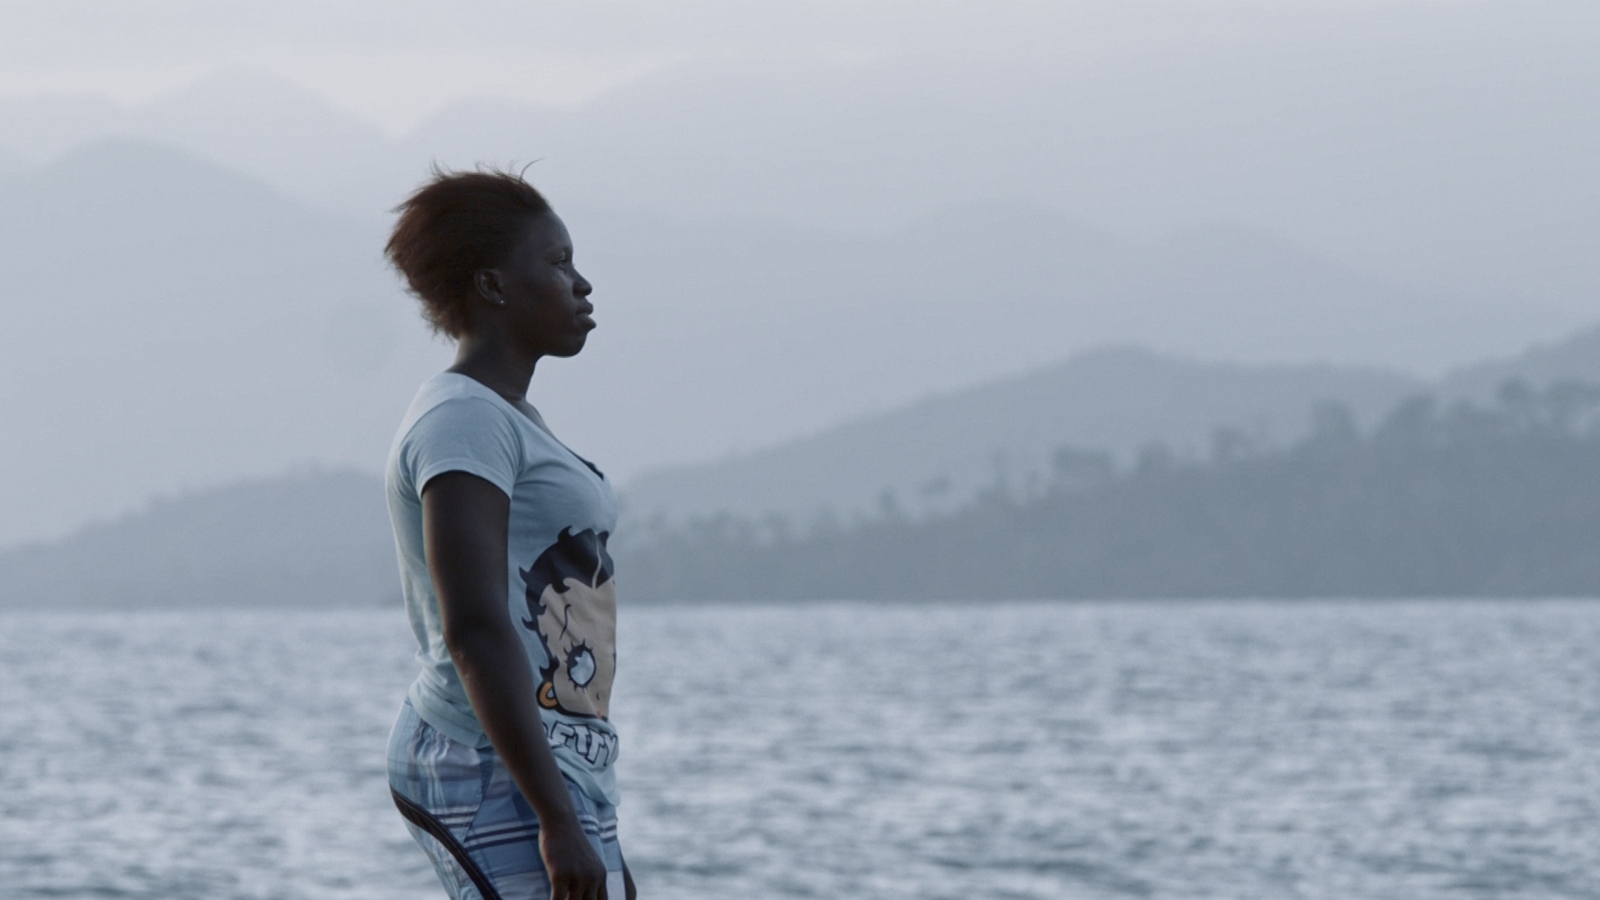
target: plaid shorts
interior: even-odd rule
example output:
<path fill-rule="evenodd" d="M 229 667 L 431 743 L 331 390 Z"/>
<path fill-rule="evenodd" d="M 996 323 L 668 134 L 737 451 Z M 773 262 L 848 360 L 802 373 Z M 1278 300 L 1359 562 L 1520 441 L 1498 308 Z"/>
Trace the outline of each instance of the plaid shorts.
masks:
<path fill-rule="evenodd" d="M 450 739 L 422 720 L 408 700 L 402 707 L 388 743 L 388 766 L 391 791 L 412 835 L 429 856 L 450 897 L 459 900 L 548 900 L 552 891 L 538 848 L 539 823 L 532 809 L 515 786 L 506 767 L 491 747 L 477 748 Z M 607 870 L 608 900 L 623 900 L 625 894 L 615 808 L 587 796 L 568 781 L 568 787 L 579 821 Z"/>

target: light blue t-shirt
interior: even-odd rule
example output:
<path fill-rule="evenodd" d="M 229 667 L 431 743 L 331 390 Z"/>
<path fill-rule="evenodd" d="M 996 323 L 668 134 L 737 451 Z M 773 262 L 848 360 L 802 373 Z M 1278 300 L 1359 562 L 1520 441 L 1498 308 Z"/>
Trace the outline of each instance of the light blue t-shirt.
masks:
<path fill-rule="evenodd" d="M 445 371 L 422 385 L 398 431 L 387 466 L 388 504 L 396 538 L 405 603 L 416 640 L 421 671 L 407 695 L 420 716 L 445 736 L 480 747 L 489 743 L 467 697 L 442 635 L 439 605 L 424 554 L 421 492 L 430 479 L 445 472 L 463 471 L 490 481 L 510 498 L 507 583 L 508 608 L 538 682 L 539 713 L 560 769 L 590 797 L 615 805 L 618 801 L 612 765 L 618 754 L 617 733 L 608 718 L 615 664 L 616 594 L 606 542 L 617 521 L 617 503 L 613 489 L 601 473 L 498 394 L 470 377 Z"/>

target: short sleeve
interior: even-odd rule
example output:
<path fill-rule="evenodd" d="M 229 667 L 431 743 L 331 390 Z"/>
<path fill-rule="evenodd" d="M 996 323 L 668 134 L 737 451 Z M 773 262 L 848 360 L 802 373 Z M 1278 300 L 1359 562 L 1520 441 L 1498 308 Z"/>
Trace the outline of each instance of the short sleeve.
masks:
<path fill-rule="evenodd" d="M 421 416 L 412 427 L 400 445 L 401 460 L 418 495 L 432 478 L 445 472 L 462 471 L 487 480 L 510 497 L 521 469 L 522 451 L 520 437 L 514 425 L 494 403 L 482 398 L 462 397 L 445 400 Z"/>

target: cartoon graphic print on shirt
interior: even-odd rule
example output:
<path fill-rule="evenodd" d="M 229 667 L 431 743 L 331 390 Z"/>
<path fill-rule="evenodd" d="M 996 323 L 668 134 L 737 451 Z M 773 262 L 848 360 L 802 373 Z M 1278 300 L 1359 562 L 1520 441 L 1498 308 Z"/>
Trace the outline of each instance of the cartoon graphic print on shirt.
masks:
<path fill-rule="evenodd" d="M 587 529 L 574 535 L 565 527 L 554 544 L 544 550 L 529 569 L 519 570 L 525 584 L 529 616 L 522 621 L 523 626 L 539 635 L 549 661 L 542 670 L 538 698 L 541 707 L 569 715 L 606 719 L 615 668 L 616 598 L 611 559 L 606 548 L 607 533 Z"/>

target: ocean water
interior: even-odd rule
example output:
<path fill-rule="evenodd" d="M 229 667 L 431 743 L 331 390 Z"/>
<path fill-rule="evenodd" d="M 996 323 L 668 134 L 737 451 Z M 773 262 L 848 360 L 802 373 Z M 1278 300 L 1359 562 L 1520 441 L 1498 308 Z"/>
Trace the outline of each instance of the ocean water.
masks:
<path fill-rule="evenodd" d="M 1447 603 L 978 603 L 929 606 L 648 607 L 624 610 L 615 717 L 622 731 L 622 842 L 645 899 L 734 898 L 1482 898 L 1600 897 L 1600 603 L 1511 601 Z M 384 738 L 413 666 L 400 610 L 391 611 L 0 615 L 0 898 L 251 898 L 336 900 L 434 898 L 442 893 L 390 804 L 383 771 Z"/>

